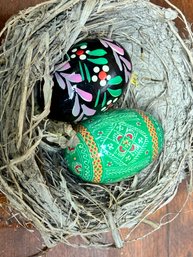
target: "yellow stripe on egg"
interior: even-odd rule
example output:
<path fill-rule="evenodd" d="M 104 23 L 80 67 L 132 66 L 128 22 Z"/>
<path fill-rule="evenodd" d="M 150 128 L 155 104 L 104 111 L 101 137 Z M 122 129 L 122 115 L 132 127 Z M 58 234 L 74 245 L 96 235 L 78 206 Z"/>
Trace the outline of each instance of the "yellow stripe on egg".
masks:
<path fill-rule="evenodd" d="M 80 133 L 85 141 L 85 142 L 87 145 L 92 158 L 93 165 L 94 177 L 93 182 L 95 183 L 99 183 L 101 179 L 102 175 L 102 164 L 100 156 L 99 158 L 99 153 L 98 148 L 95 142 L 93 137 L 88 130 L 84 126 L 80 125 L 78 125 L 76 131 Z"/>
<path fill-rule="evenodd" d="M 157 158 L 158 154 L 158 148 L 159 150 L 158 142 L 158 138 L 154 125 L 148 116 L 142 111 L 138 111 L 138 112 L 143 118 L 146 124 L 150 134 L 152 138 L 153 148 L 153 156 L 152 156 L 154 160 Z"/>

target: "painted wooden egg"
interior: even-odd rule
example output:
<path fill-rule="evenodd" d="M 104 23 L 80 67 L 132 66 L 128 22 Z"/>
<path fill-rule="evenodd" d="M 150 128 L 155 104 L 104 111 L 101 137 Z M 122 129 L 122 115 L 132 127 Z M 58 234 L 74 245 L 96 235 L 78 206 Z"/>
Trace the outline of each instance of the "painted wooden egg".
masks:
<path fill-rule="evenodd" d="M 131 61 L 129 56 L 125 49 L 118 43 L 110 39 L 87 39 L 82 41 L 71 47 L 67 54 L 68 61 L 61 63 L 57 66 L 53 75 L 54 85 L 50 113 L 50 118 L 57 120 L 78 122 L 110 108 L 118 99 L 122 94 L 128 83 L 131 75 L 132 67 Z"/>
<path fill-rule="evenodd" d="M 164 135 L 162 127 L 156 119 L 149 114 L 139 110 L 125 109 L 121 109 L 117 110 L 114 110 L 95 116 L 88 120 L 82 122 L 76 126 L 77 135 L 80 141 L 76 147 L 68 147 L 65 151 L 65 158 L 68 168 L 74 173 L 85 181 L 89 182 L 106 184 L 120 181 L 136 174 L 146 167 L 157 158 L 163 147 Z"/>

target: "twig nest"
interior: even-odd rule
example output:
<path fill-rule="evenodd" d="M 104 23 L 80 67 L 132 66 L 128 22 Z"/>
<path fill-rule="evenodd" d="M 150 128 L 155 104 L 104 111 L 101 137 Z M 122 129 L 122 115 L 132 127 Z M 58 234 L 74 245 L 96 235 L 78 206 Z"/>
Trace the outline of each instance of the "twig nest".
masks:
<path fill-rule="evenodd" d="M 1 141 L 0 168 L 1 172 L 0 181 L 0 189 L 7 196 L 11 205 L 35 225 L 43 237 L 47 246 L 52 247 L 60 241 L 73 246 L 70 237 L 80 235 L 84 240 L 79 245 L 100 247 L 111 246 L 122 247 L 129 237 L 121 239 L 118 228 L 125 227 L 134 227 L 145 219 L 148 214 L 153 212 L 167 203 L 173 198 L 182 179 L 188 174 L 192 177 L 192 153 L 191 148 L 193 117 L 192 112 L 193 101 L 192 82 L 193 63 L 192 52 L 193 35 L 185 18 L 178 10 L 178 14 L 183 19 L 189 35 L 188 42 L 181 39 L 173 21 L 176 15 L 176 10 L 162 9 L 146 0 L 100 1 L 90 0 L 84 1 L 80 0 L 72 1 L 61 0 L 46 2 L 22 12 L 8 21 L 1 33 L 3 40 L 0 50 L 0 98 L 0 135 Z M 97 185 L 90 183 L 83 183 L 67 170 L 61 149 L 72 143 L 76 144 L 76 134 L 68 124 L 58 124 L 47 119 L 50 110 L 53 82 L 51 74 L 55 71 L 56 65 L 62 61 L 64 56 L 72 45 L 93 34 L 97 37 L 108 37 L 120 43 L 130 55 L 133 63 L 133 77 L 126 92 L 116 104 L 114 108 L 131 108 L 140 109 L 152 114 L 162 125 L 165 132 L 165 148 L 157 161 L 137 175 L 118 183 L 105 185 Z M 45 109 L 40 113 L 37 108 L 35 88 L 40 81 L 44 81 Z M 111 230 L 115 243 L 107 243 L 98 236 Z"/>

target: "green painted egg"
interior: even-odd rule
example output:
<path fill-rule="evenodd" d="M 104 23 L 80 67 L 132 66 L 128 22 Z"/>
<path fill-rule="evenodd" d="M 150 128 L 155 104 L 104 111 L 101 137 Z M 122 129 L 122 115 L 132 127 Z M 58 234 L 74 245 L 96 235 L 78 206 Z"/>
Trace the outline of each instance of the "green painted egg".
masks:
<path fill-rule="evenodd" d="M 147 113 L 139 110 L 125 109 L 120 109 L 107 112 L 100 115 L 93 116 L 92 118 L 83 122 L 76 126 L 77 135 L 80 141 L 76 147 L 68 147 L 65 151 L 65 158 L 68 168 L 74 173 L 85 181 L 89 182 L 106 184 L 107 183 L 114 183 L 120 181 L 136 174 L 146 167 L 157 158 L 163 147 L 164 135 L 162 127 L 154 117 Z"/>

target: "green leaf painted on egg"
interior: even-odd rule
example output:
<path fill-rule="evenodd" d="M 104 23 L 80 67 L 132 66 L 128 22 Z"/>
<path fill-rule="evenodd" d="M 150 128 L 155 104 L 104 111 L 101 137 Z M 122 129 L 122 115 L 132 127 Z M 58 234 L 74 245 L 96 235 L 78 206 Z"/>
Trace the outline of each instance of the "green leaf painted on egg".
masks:
<path fill-rule="evenodd" d="M 108 53 L 103 49 L 97 49 L 95 50 L 89 51 L 87 54 L 91 56 L 103 56 Z"/>
<path fill-rule="evenodd" d="M 84 62 L 84 66 L 86 74 L 86 76 L 89 83 L 91 80 L 91 78 L 89 70 L 86 64 Z"/>
<path fill-rule="evenodd" d="M 115 77 L 110 79 L 108 82 L 109 85 L 116 85 L 120 84 L 123 80 L 121 76 L 117 76 Z"/>
<path fill-rule="evenodd" d="M 108 60 L 105 58 L 100 58 L 94 59 L 88 58 L 87 60 L 95 64 L 104 65 L 108 63 Z"/>
<path fill-rule="evenodd" d="M 108 88 L 107 90 L 111 95 L 111 96 L 115 97 L 119 97 L 122 93 L 122 89 L 116 89 L 116 90 Z"/>
<path fill-rule="evenodd" d="M 84 45 L 88 46 L 86 45 L 89 43 L 85 42 L 80 42 L 82 43 L 76 43 L 78 44 L 74 45 L 74 48 Z"/>
<path fill-rule="evenodd" d="M 82 65 L 80 61 L 79 62 L 79 66 L 80 72 L 82 79 L 83 82 L 85 79 Z"/>
<path fill-rule="evenodd" d="M 98 105 L 100 97 L 100 90 L 98 90 L 97 96 L 94 107 L 96 108 Z"/>
<path fill-rule="evenodd" d="M 102 106 L 103 108 L 106 104 L 107 99 L 106 95 L 106 91 L 104 94 L 103 103 L 102 101 Z"/>

